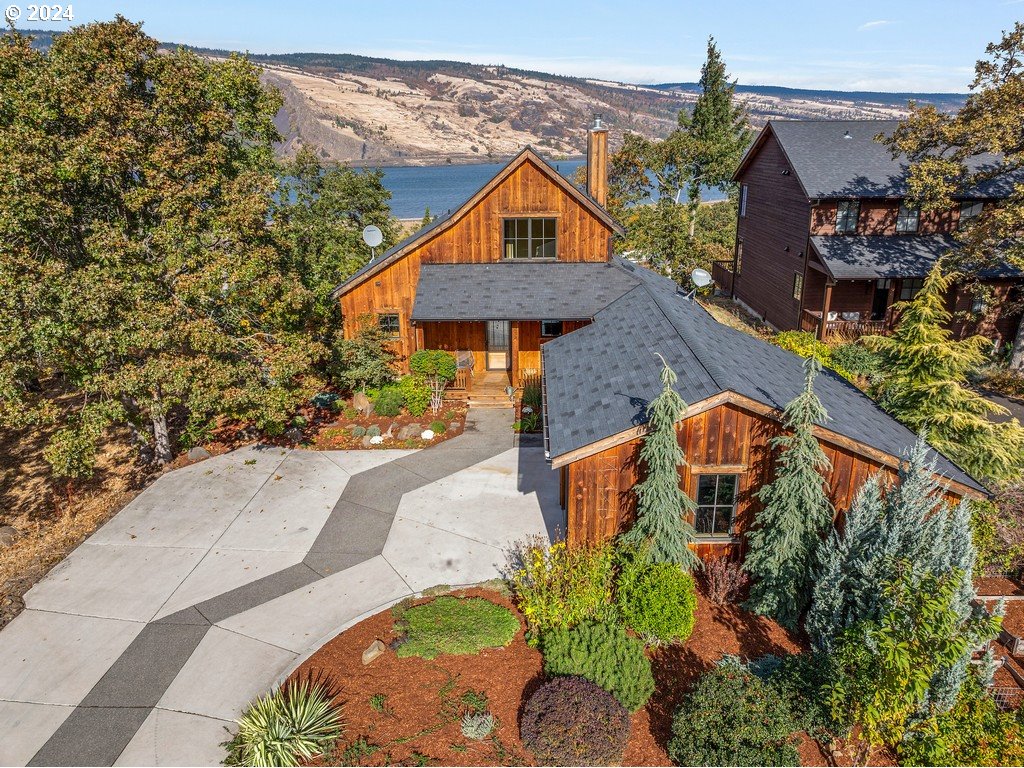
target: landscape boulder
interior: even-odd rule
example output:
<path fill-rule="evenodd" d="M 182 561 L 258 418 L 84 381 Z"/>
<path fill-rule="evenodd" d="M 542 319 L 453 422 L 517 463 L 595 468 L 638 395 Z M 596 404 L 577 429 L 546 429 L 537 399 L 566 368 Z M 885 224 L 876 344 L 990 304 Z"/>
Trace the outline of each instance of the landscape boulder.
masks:
<path fill-rule="evenodd" d="M 0 529 L 0 547 L 5 547 L 9 546 L 18 538 L 19 534 L 18 530 L 11 526 L 2 526 Z"/>
<path fill-rule="evenodd" d="M 194 462 L 203 460 L 210 458 L 211 454 L 205 449 L 199 446 L 195 446 L 190 448 L 187 454 L 188 460 Z"/>
<path fill-rule="evenodd" d="M 301 442 L 303 439 L 303 434 L 301 430 L 296 427 L 292 427 L 285 432 L 285 436 L 290 442 L 297 443 Z"/>
<path fill-rule="evenodd" d="M 369 435 L 364 435 L 361 439 L 360 443 L 363 448 L 368 448 L 371 446 L 373 437 Z"/>
<path fill-rule="evenodd" d="M 352 402 L 352 407 L 364 416 L 370 416 L 373 411 L 373 404 L 364 392 L 357 392 L 353 395 Z"/>
<path fill-rule="evenodd" d="M 408 440 L 419 436 L 422 428 L 419 424 L 410 424 L 404 426 L 398 431 L 397 438 L 399 440 Z"/>
<path fill-rule="evenodd" d="M 422 431 L 420 436 L 424 441 L 429 441 L 434 440 L 435 434 L 431 429 L 427 429 Z"/>
<path fill-rule="evenodd" d="M 362 652 L 362 664 L 366 666 L 384 653 L 386 649 L 385 644 L 380 640 L 376 639 Z"/>
<path fill-rule="evenodd" d="M 461 427 L 461 421 L 451 421 L 447 428 L 451 431 L 458 431 Z"/>

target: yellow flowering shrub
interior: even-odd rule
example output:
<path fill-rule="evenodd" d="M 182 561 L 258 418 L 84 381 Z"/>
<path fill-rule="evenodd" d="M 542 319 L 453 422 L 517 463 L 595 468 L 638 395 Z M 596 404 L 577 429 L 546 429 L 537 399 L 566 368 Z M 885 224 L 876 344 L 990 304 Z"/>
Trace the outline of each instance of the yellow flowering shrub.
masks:
<path fill-rule="evenodd" d="M 514 573 L 511 586 L 518 606 L 527 621 L 529 643 L 535 645 L 541 632 L 554 627 L 570 628 L 587 619 L 601 620 L 607 618 L 612 610 L 612 592 L 614 561 L 614 553 L 611 544 L 579 546 L 568 546 L 563 542 L 547 546 L 538 541 L 523 546 L 518 553 L 519 567 Z"/>

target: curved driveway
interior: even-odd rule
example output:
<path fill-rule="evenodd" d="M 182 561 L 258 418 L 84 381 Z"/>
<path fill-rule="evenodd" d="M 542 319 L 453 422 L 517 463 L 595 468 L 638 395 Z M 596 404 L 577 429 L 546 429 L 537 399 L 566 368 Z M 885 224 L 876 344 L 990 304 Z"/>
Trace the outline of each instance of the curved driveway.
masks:
<path fill-rule="evenodd" d="M 514 541 L 536 533 L 550 537 L 561 523 L 556 476 L 545 463 L 541 447 L 516 446 L 511 430 L 511 410 L 473 410 L 463 435 L 422 451 L 383 450 L 318 452 L 251 446 L 165 474 L 87 540 L 26 595 L 26 609 L 0 635 L 0 765 L 216 765 L 222 760 L 226 728 L 252 698 L 266 691 L 297 659 L 318 647 L 336 631 L 403 598 L 438 584 L 469 584 L 495 577 L 505 562 L 505 548 Z"/>

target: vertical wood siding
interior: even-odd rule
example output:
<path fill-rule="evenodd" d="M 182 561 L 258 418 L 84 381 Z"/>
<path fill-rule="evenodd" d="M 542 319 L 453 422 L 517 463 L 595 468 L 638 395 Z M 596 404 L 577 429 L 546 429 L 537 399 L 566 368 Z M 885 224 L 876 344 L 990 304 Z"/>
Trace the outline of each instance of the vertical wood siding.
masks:
<path fill-rule="evenodd" d="M 771 480 L 773 461 L 768 441 L 781 429 L 774 420 L 732 404 L 726 403 L 683 420 L 677 427 L 678 439 L 690 466 L 680 472 L 681 487 L 691 498 L 695 497 L 698 474 L 738 473 L 739 477 L 735 526 L 741 535 L 734 543 L 700 543 L 696 550 L 702 556 L 741 555 L 743 547 L 742 533 L 750 528 L 758 507 L 755 491 Z M 567 465 L 565 495 L 569 543 L 599 542 L 625 531 L 635 519 L 636 503 L 633 487 L 643 476 L 638 464 L 641 440 L 637 438 Z M 857 490 L 870 475 L 882 470 L 888 483 L 896 475 L 892 469 L 838 445 L 822 440 L 821 445 L 831 464 L 827 479 L 832 501 L 840 514 L 848 508 Z"/>

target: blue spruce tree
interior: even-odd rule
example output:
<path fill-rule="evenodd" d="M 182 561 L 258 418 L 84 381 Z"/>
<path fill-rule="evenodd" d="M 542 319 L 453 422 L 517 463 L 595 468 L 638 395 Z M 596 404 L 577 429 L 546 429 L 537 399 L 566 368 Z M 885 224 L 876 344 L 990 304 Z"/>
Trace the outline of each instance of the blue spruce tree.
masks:
<path fill-rule="evenodd" d="M 771 447 L 778 452 L 774 480 L 757 493 L 762 506 L 756 515 L 753 529 L 748 537 L 749 550 L 744 567 L 754 580 L 746 606 L 748 610 L 775 618 L 784 626 L 795 630 L 810 601 L 812 580 L 822 535 L 832 521 L 834 510 L 828 498 L 823 473 L 828 471 L 830 464 L 814 434 L 815 423 L 822 424 L 827 420 L 826 410 L 813 390 L 813 383 L 821 364 L 813 356 L 805 361 L 805 382 L 803 390 L 783 410 L 783 424 L 787 432 L 770 440 Z"/>

